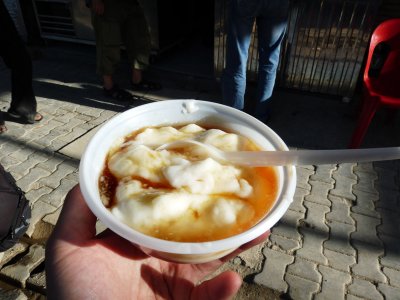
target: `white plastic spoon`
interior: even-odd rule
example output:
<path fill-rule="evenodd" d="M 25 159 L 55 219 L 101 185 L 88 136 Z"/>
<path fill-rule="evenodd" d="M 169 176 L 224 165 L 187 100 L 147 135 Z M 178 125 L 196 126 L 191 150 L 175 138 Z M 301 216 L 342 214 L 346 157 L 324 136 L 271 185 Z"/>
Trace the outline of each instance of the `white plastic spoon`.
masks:
<path fill-rule="evenodd" d="M 302 150 L 280 151 L 238 151 L 228 152 L 222 151 L 211 145 L 194 140 L 187 139 L 176 141 L 159 146 L 156 150 L 180 148 L 185 146 L 196 145 L 206 150 L 211 157 L 220 162 L 229 162 L 236 165 L 253 166 L 272 166 L 295 165 L 313 165 L 334 164 L 356 162 L 362 162 L 379 161 L 400 159 L 400 147 L 375 148 L 363 149 L 348 149 L 326 150 Z"/>

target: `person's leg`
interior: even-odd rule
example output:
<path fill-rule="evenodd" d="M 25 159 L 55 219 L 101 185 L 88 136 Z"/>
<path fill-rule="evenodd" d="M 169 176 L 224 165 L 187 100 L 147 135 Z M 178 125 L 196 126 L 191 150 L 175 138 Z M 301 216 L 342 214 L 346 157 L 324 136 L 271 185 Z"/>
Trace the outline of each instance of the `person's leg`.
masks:
<path fill-rule="evenodd" d="M 256 102 L 254 114 L 256 117 L 263 121 L 268 118 L 267 106 L 275 84 L 276 73 L 279 62 L 281 44 L 283 40 L 286 31 L 288 10 L 289 1 L 285 0 L 270 0 L 265 3 L 263 9 L 264 13 L 257 18 L 258 40 L 259 60 L 259 64 Z"/>
<path fill-rule="evenodd" d="M 92 22 L 95 34 L 96 44 L 96 72 L 102 77 L 103 85 L 103 91 L 105 96 L 121 101 L 129 101 L 133 99 L 132 95 L 128 92 L 126 90 L 120 89 L 113 79 L 113 75 L 120 61 L 121 55 L 122 38 L 121 31 L 122 22 L 124 14 L 124 10 L 121 4 L 121 1 L 108 0 L 104 0 L 104 13 L 101 15 L 92 12 Z"/>
<path fill-rule="evenodd" d="M 158 84 L 144 79 L 143 72 L 149 65 L 149 61 L 151 50 L 151 44 L 149 28 L 142 8 L 137 1 L 128 0 L 126 4 L 126 10 L 127 14 L 123 28 L 123 36 L 126 47 L 128 59 L 131 65 L 132 70 L 131 77 L 132 89 L 137 90 L 156 90 L 162 87 Z"/>
<path fill-rule="evenodd" d="M 260 1 L 247 1 L 250 3 L 244 3 L 241 5 L 249 5 L 246 11 L 239 6 L 237 1 L 230 1 L 228 9 L 227 35 L 226 48 L 226 63 L 222 78 L 222 91 L 223 103 L 225 104 L 241 110 L 244 108 L 244 98 L 246 87 L 246 76 L 248 52 L 252 31 L 254 24 L 256 7 L 255 4 Z"/>
<path fill-rule="evenodd" d="M 29 123 L 33 123 L 42 119 L 42 116 L 36 112 L 37 104 L 32 85 L 32 64 L 30 56 L 27 49 L 19 35 L 11 18 L 3 2 L 0 0 L 0 28 L 2 28 L 2 41 L 0 44 L 0 55 L 3 59 L 5 63 L 11 70 L 11 92 L 12 96 L 9 111 L 11 113 L 15 116 Z"/>
<path fill-rule="evenodd" d="M 120 60 L 120 50 L 121 44 L 119 23 L 116 21 L 106 17 L 109 15 L 107 9 L 111 9 L 108 6 L 103 15 L 92 14 L 92 22 L 95 34 L 96 46 L 96 72 L 102 77 L 104 86 L 106 89 L 111 88 L 113 83 L 112 77 Z"/>
<path fill-rule="evenodd" d="M 150 35 L 148 25 L 141 7 L 137 1 L 130 1 L 128 0 L 126 21 L 124 25 L 123 37 L 125 42 L 128 60 L 132 68 L 131 81 L 136 84 L 142 81 L 142 71 L 148 67 L 151 48 L 150 43 Z"/>

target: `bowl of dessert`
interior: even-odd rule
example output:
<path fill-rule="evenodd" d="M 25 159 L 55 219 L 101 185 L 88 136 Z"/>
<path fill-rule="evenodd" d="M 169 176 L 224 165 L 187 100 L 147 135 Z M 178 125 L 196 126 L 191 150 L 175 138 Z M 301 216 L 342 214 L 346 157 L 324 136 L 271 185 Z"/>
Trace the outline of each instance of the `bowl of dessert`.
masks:
<path fill-rule="evenodd" d="M 260 236 L 276 224 L 286 211 L 292 201 L 296 184 L 296 170 L 294 166 L 267 166 L 255 167 L 239 165 L 226 161 L 218 161 L 197 145 L 182 143 L 181 147 L 168 148 L 162 146 L 177 141 L 194 140 L 228 152 L 232 151 L 289 150 L 282 139 L 269 127 L 246 113 L 224 105 L 206 101 L 183 99 L 160 101 L 132 108 L 112 118 L 99 129 L 87 146 L 80 162 L 79 181 L 84 198 L 89 207 L 102 223 L 117 234 L 136 245 L 147 254 L 169 261 L 181 263 L 202 263 L 226 256 L 242 245 Z"/>

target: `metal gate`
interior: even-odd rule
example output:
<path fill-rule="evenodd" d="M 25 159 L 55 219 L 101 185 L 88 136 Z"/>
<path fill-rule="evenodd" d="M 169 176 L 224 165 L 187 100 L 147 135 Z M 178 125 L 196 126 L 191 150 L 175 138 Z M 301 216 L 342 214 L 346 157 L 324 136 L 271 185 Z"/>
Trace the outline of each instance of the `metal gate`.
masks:
<path fill-rule="evenodd" d="M 378 0 L 300 0 L 291 2 L 287 32 L 282 48 L 277 77 L 277 86 L 351 98 L 357 84 L 365 55 L 380 3 Z M 221 74 L 225 64 L 225 33 L 224 26 L 226 19 L 227 0 L 215 0 L 215 46 L 214 63 L 215 73 L 218 78 Z M 252 81 L 256 80 L 258 56 L 257 49 L 256 26 L 254 26 L 253 35 L 249 51 L 248 69 L 248 80 Z"/>

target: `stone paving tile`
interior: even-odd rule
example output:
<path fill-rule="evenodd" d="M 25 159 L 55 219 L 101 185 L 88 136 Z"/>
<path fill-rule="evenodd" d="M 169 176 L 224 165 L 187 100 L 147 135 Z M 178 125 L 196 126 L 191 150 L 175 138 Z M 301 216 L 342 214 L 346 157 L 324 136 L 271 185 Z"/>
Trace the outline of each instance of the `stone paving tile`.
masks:
<path fill-rule="evenodd" d="M 328 206 L 332 205 L 331 204 L 331 202 L 327 199 L 329 191 L 330 190 L 335 186 L 331 183 L 329 183 L 318 181 L 310 180 L 309 183 L 311 186 L 311 191 L 309 195 L 305 196 L 305 200 L 317 203 Z"/>
<path fill-rule="evenodd" d="M 355 205 L 352 206 L 351 210 L 356 213 L 365 215 L 377 218 L 380 218 L 380 214 L 376 211 L 375 207 L 375 203 L 379 200 L 380 196 L 379 194 L 365 192 L 360 190 L 354 190 L 353 193 L 355 194 L 356 198 Z"/>
<path fill-rule="evenodd" d="M 63 178 L 65 179 L 62 179 L 60 184 L 56 190 L 55 188 L 52 192 L 41 197 L 39 200 L 56 208 L 60 207 L 62 204 L 68 191 L 77 184 L 77 181 L 74 181 L 67 178 Z"/>
<path fill-rule="evenodd" d="M 28 159 L 28 157 L 34 153 L 35 153 L 35 150 L 27 146 L 26 146 L 21 147 L 21 148 L 14 152 L 10 153 L 10 156 L 22 162 Z"/>
<path fill-rule="evenodd" d="M 357 171 L 355 172 L 358 178 L 358 182 L 354 186 L 354 190 L 365 191 L 363 192 L 374 194 L 378 194 L 378 193 L 375 187 L 375 182 L 378 178 L 377 174 L 376 173 L 364 172 Z"/>
<path fill-rule="evenodd" d="M 378 290 L 384 295 L 385 299 L 396 300 L 400 300 L 400 289 L 398 288 L 392 287 L 386 284 L 379 284 L 378 286 Z"/>
<path fill-rule="evenodd" d="M 313 299 L 314 294 L 319 291 L 320 287 L 320 284 L 315 282 L 304 279 L 304 278 L 289 274 L 288 273 L 285 277 L 285 278 L 289 286 L 289 288 L 288 293 L 291 299 L 296 300 L 302 300 Z"/>
<path fill-rule="evenodd" d="M 44 195 L 48 194 L 52 192 L 52 189 L 48 187 L 44 186 L 41 187 L 37 189 L 30 189 L 25 195 L 28 200 L 29 200 L 30 204 L 31 205 L 32 205 L 39 199 Z"/>
<path fill-rule="evenodd" d="M 0 159 L 1 166 L 2 165 L 6 170 L 13 166 L 14 166 L 20 163 L 20 161 L 13 158 L 9 156 L 6 156 Z"/>
<path fill-rule="evenodd" d="M 328 265 L 332 267 L 334 269 L 345 272 L 350 273 L 351 267 L 352 266 L 356 263 L 356 259 L 355 255 L 348 255 L 341 252 L 338 252 L 330 250 L 325 247 L 323 253 L 328 260 Z"/>
<path fill-rule="evenodd" d="M 87 133 L 87 130 L 79 127 L 76 127 L 72 129 L 72 130 L 69 134 L 62 136 L 59 138 L 60 144 L 61 145 L 63 146 Z M 59 149 L 62 147 L 59 147 L 55 149 Z M 62 143 L 62 142 L 66 142 L 67 143 Z"/>
<path fill-rule="evenodd" d="M 351 277 L 349 274 L 324 266 L 320 266 L 319 269 L 323 277 L 323 281 L 321 283 L 321 291 L 315 295 L 315 299 L 334 300 L 345 299 L 345 295 L 346 287 L 351 281 Z"/>
<path fill-rule="evenodd" d="M 26 233 L 26 235 L 30 237 L 33 235 L 35 228 L 36 224 L 45 216 L 56 211 L 57 208 L 41 200 L 44 197 L 42 197 L 34 203 L 31 207 L 32 207 L 32 213 L 31 218 L 30 225 Z M 51 194 L 47 194 L 45 195 L 50 195 L 54 193 L 49 193 Z"/>
<path fill-rule="evenodd" d="M 313 166 L 297 166 L 296 168 L 297 178 L 297 182 L 296 186 L 306 190 L 311 190 L 311 187 L 309 183 L 308 184 L 309 178 L 310 176 L 315 173 L 314 168 Z"/>
<path fill-rule="evenodd" d="M 239 259 L 240 261 L 240 265 L 244 266 L 245 268 L 253 270 L 257 273 L 261 271 L 264 260 L 263 250 L 266 246 L 266 243 L 261 243 L 261 244 L 251 248 L 239 254 L 235 259 Z M 100 222 L 97 222 L 96 226 L 96 230 L 100 230 L 102 231 L 106 229 L 105 225 Z"/>
<path fill-rule="evenodd" d="M 55 136 L 57 135 L 53 133 L 60 133 L 56 130 L 63 127 L 65 124 L 61 122 L 53 120 L 49 120 L 45 123 L 40 123 L 40 126 L 36 127 L 35 130 L 29 133 L 30 139 L 31 140 L 33 140 L 40 145 L 43 145 L 39 142 L 47 137 Z"/>
<path fill-rule="evenodd" d="M 13 142 L 13 140 L 9 139 L 6 137 L 4 137 L 0 136 L 0 151 L 1 149 L 0 156 L 1 154 L 0 158 L 6 156 L 7 156 L 11 153 L 18 151 L 20 149 L 18 144 Z"/>
<path fill-rule="evenodd" d="M 65 123 L 65 124 L 70 122 L 71 120 L 71 119 L 75 118 L 76 113 L 71 112 L 64 110 L 61 108 L 60 108 L 56 110 L 54 114 L 54 120 L 60 122 Z M 83 120 L 82 122 L 84 122 Z"/>
<path fill-rule="evenodd" d="M 398 212 L 400 212 L 400 194 L 398 191 L 385 189 L 380 189 L 378 188 L 379 197 L 378 201 L 376 201 L 375 205 L 377 209 L 383 209 L 394 210 Z"/>
<path fill-rule="evenodd" d="M 13 167 L 8 168 L 8 170 L 14 177 L 17 181 L 29 173 L 31 169 L 37 165 L 38 164 L 43 162 L 47 160 L 47 158 L 39 152 L 34 152 L 29 156 L 28 156 L 26 160 L 21 162 L 20 164 L 12 166 Z"/>
<path fill-rule="evenodd" d="M 41 185 L 49 187 L 53 189 L 55 189 L 59 186 L 60 186 L 62 179 L 66 177 L 67 175 L 72 173 L 78 170 L 74 167 L 64 164 L 62 164 L 57 168 L 58 169 L 49 176 L 40 179 L 39 182 Z"/>
<path fill-rule="evenodd" d="M 383 300 L 384 298 L 382 294 L 378 291 L 376 285 L 368 281 L 356 278 L 355 278 L 348 288 L 349 293 L 350 293 L 363 299 L 378 300 Z"/>
<path fill-rule="evenodd" d="M 332 184 L 334 183 L 334 179 L 332 178 L 333 172 L 337 170 L 337 165 L 318 165 L 320 166 L 315 166 L 315 172 L 314 174 L 310 176 L 310 180 L 323 182 L 328 184 Z"/>
<path fill-rule="evenodd" d="M 380 262 L 382 265 L 391 268 L 398 270 L 400 270 L 400 239 L 395 237 L 393 237 L 381 234 L 379 237 L 383 242 L 385 246 L 385 252 L 384 256 L 381 257 Z"/>
<path fill-rule="evenodd" d="M 254 281 L 259 284 L 263 285 L 274 290 L 285 293 L 288 289 L 288 285 L 285 281 L 284 278 L 286 266 L 290 264 L 294 261 L 294 257 L 281 252 L 272 250 L 268 248 L 264 248 L 263 252 L 266 258 L 264 268 L 263 266 L 263 271 L 255 276 Z M 272 273 L 275 276 L 271 276 Z"/>
<path fill-rule="evenodd" d="M 0 299 L 5 300 L 27 300 L 28 298 L 28 296 L 21 290 L 17 289 L 7 290 L 3 290 L 1 287 L 0 290 Z"/>
<path fill-rule="evenodd" d="M 40 263 L 44 261 L 45 255 L 45 250 L 43 246 L 39 245 L 32 245 L 29 249 L 29 253 L 16 263 L 5 267 L 0 270 L 0 273 L 4 276 L 8 277 L 14 280 L 20 284 L 23 289 L 26 285 L 26 280 L 30 277 L 30 272 L 34 270 Z"/>
<path fill-rule="evenodd" d="M 70 133 L 72 130 L 85 123 L 87 122 L 83 120 L 75 117 L 76 116 L 72 116 L 62 127 L 63 128 L 59 128 L 61 131 L 62 132 Z M 65 137 L 64 135 L 63 137 Z"/>
<path fill-rule="evenodd" d="M 60 138 L 61 134 L 59 129 L 57 128 L 53 130 L 48 134 L 40 137 L 35 138 L 32 142 L 35 145 L 37 145 L 42 148 L 45 148 L 51 145 L 53 141 Z M 66 132 L 62 133 L 62 134 L 66 135 L 68 133 Z"/>
<path fill-rule="evenodd" d="M 100 117 L 103 111 L 104 110 L 88 106 L 79 106 L 79 114 L 80 114 L 84 115 L 89 116 L 95 119 Z"/>
<path fill-rule="evenodd" d="M 351 201 L 350 201 L 346 199 L 330 195 L 329 194 L 328 198 L 331 202 L 331 211 L 326 214 L 326 220 L 329 221 L 336 221 L 352 225 L 356 224 L 355 223 L 354 219 L 352 218 L 350 213 L 351 205 Z"/>
<path fill-rule="evenodd" d="M 355 296 L 351 294 L 346 294 L 346 300 L 364 300 L 366 299 L 362 298 Z"/>
<path fill-rule="evenodd" d="M 41 187 L 39 183 L 39 181 L 41 178 L 49 176 L 51 173 L 45 170 L 37 168 L 34 168 L 29 171 L 26 176 L 25 176 L 18 180 L 17 181 L 18 186 L 24 191 L 29 191 L 29 189 L 36 189 Z"/>
<path fill-rule="evenodd" d="M 384 249 L 364 242 L 356 241 L 352 241 L 352 245 L 354 246 L 357 251 L 357 264 L 353 265 L 351 268 L 352 273 L 356 276 L 362 277 L 374 282 L 387 283 L 386 276 L 382 273 L 381 268 L 379 263 L 379 259 L 384 253 Z"/>
<path fill-rule="evenodd" d="M 287 273 L 294 275 L 295 275 L 304 279 L 318 283 L 320 283 L 322 279 L 322 276 L 317 269 L 317 264 L 313 262 L 303 259 L 299 257 L 296 257 L 294 263 L 288 266 L 287 271 Z"/>
<path fill-rule="evenodd" d="M 381 214 L 382 218 L 382 224 L 377 227 L 377 231 L 381 234 L 389 235 L 395 237 L 400 238 L 400 224 L 399 220 L 400 216 L 400 212 L 396 210 L 378 209 L 376 210 Z"/>
<path fill-rule="evenodd" d="M 271 248 L 275 250 L 282 251 L 288 254 L 293 254 L 294 251 L 300 248 L 300 245 L 301 247 L 300 241 L 287 238 L 280 236 L 276 234 L 273 234 L 270 236 Z"/>
<path fill-rule="evenodd" d="M 107 111 L 103 111 L 99 117 L 95 119 L 90 120 L 88 123 L 94 126 L 97 126 L 102 124 L 117 114 L 116 112 Z"/>
<path fill-rule="evenodd" d="M 22 138 L 26 136 L 27 136 L 27 132 L 28 132 L 26 128 L 24 128 L 16 126 L 10 126 L 8 127 L 7 136 L 11 137 L 9 138 L 11 139 L 15 139 Z"/>
<path fill-rule="evenodd" d="M 324 242 L 324 248 L 351 256 L 354 256 L 356 253 L 355 249 L 351 246 L 350 239 L 351 234 L 355 231 L 355 225 L 348 224 L 335 221 L 331 221 L 327 223 L 330 228 L 330 232 L 329 239 Z"/>
<path fill-rule="evenodd" d="M 25 243 L 26 242 L 19 241 L 11 248 L 5 251 L 0 253 L 0 269 L 13 259 L 20 254 L 24 252 L 29 248 L 29 244 Z"/>
<path fill-rule="evenodd" d="M 335 180 L 335 187 L 329 191 L 329 194 L 338 197 L 340 197 L 351 200 L 355 200 L 356 199 L 353 193 L 352 194 L 353 187 L 357 182 L 356 177 L 352 175 L 353 164 L 345 164 L 342 166 L 341 164 L 336 171 L 333 171 L 333 177 Z"/>
<path fill-rule="evenodd" d="M 288 210 L 280 220 L 271 230 L 272 233 L 275 234 L 297 241 L 301 241 L 301 235 L 298 230 L 299 222 L 304 216 L 304 214 L 295 211 L 289 210 Z"/>
<path fill-rule="evenodd" d="M 37 291 L 39 290 L 42 294 L 46 294 L 46 282 L 45 271 L 42 271 L 42 272 L 32 275 L 27 279 L 26 283 L 26 287 L 31 289 Z"/>
<path fill-rule="evenodd" d="M 41 168 L 50 172 L 53 173 L 57 170 L 58 166 L 62 164 L 65 160 L 66 159 L 65 157 L 60 155 L 55 154 L 50 156 L 48 155 L 47 154 L 47 159 L 45 162 L 41 163 L 38 164 L 37 167 Z"/>
<path fill-rule="evenodd" d="M 375 163 L 373 162 L 366 162 L 362 163 L 359 163 L 353 168 L 354 172 L 359 172 L 370 173 L 374 175 L 376 174 L 376 172 L 374 166 Z"/>
<path fill-rule="evenodd" d="M 351 179 L 353 180 L 357 180 L 357 177 L 354 171 L 354 170 L 357 165 L 358 164 L 352 163 L 342 163 L 344 164 L 339 164 L 337 168 L 332 174 L 333 174 L 333 178 L 336 180 L 343 178 Z"/>
<path fill-rule="evenodd" d="M 292 210 L 299 212 L 304 214 L 306 210 L 303 203 L 304 203 L 304 197 L 310 193 L 310 191 L 302 188 L 296 187 L 295 193 L 293 198 L 293 202 L 290 204 L 289 209 Z"/>
<path fill-rule="evenodd" d="M 375 218 L 359 214 L 353 213 L 352 212 L 352 216 L 356 222 L 357 227 L 356 231 L 351 234 L 351 239 L 363 242 L 367 244 L 378 246 L 382 247 L 382 242 L 377 235 L 377 228 L 381 221 L 380 219 Z"/>
<path fill-rule="evenodd" d="M 307 209 L 306 216 L 302 221 L 303 226 L 305 226 L 308 228 L 314 229 L 318 231 L 323 233 L 327 233 L 329 231 L 329 227 L 325 224 L 325 215 L 330 211 L 329 207 L 311 202 L 307 201 L 304 201 L 304 204 Z"/>
<path fill-rule="evenodd" d="M 397 191 L 399 191 L 399 187 L 398 178 L 399 175 L 397 170 L 389 169 L 385 168 L 375 167 L 376 172 L 379 179 L 376 183 L 376 188 L 379 189 L 389 189 Z"/>
<path fill-rule="evenodd" d="M 303 243 L 301 248 L 295 252 L 298 257 L 315 262 L 319 264 L 326 265 L 328 262 L 327 258 L 323 254 L 323 245 L 329 235 L 327 233 L 321 232 L 317 230 L 308 228 L 303 228 L 299 231 L 303 234 Z"/>
<path fill-rule="evenodd" d="M 389 284 L 392 286 L 399 288 L 400 288 L 400 271 L 398 270 L 393 269 L 385 267 L 382 271 L 387 276 Z"/>

